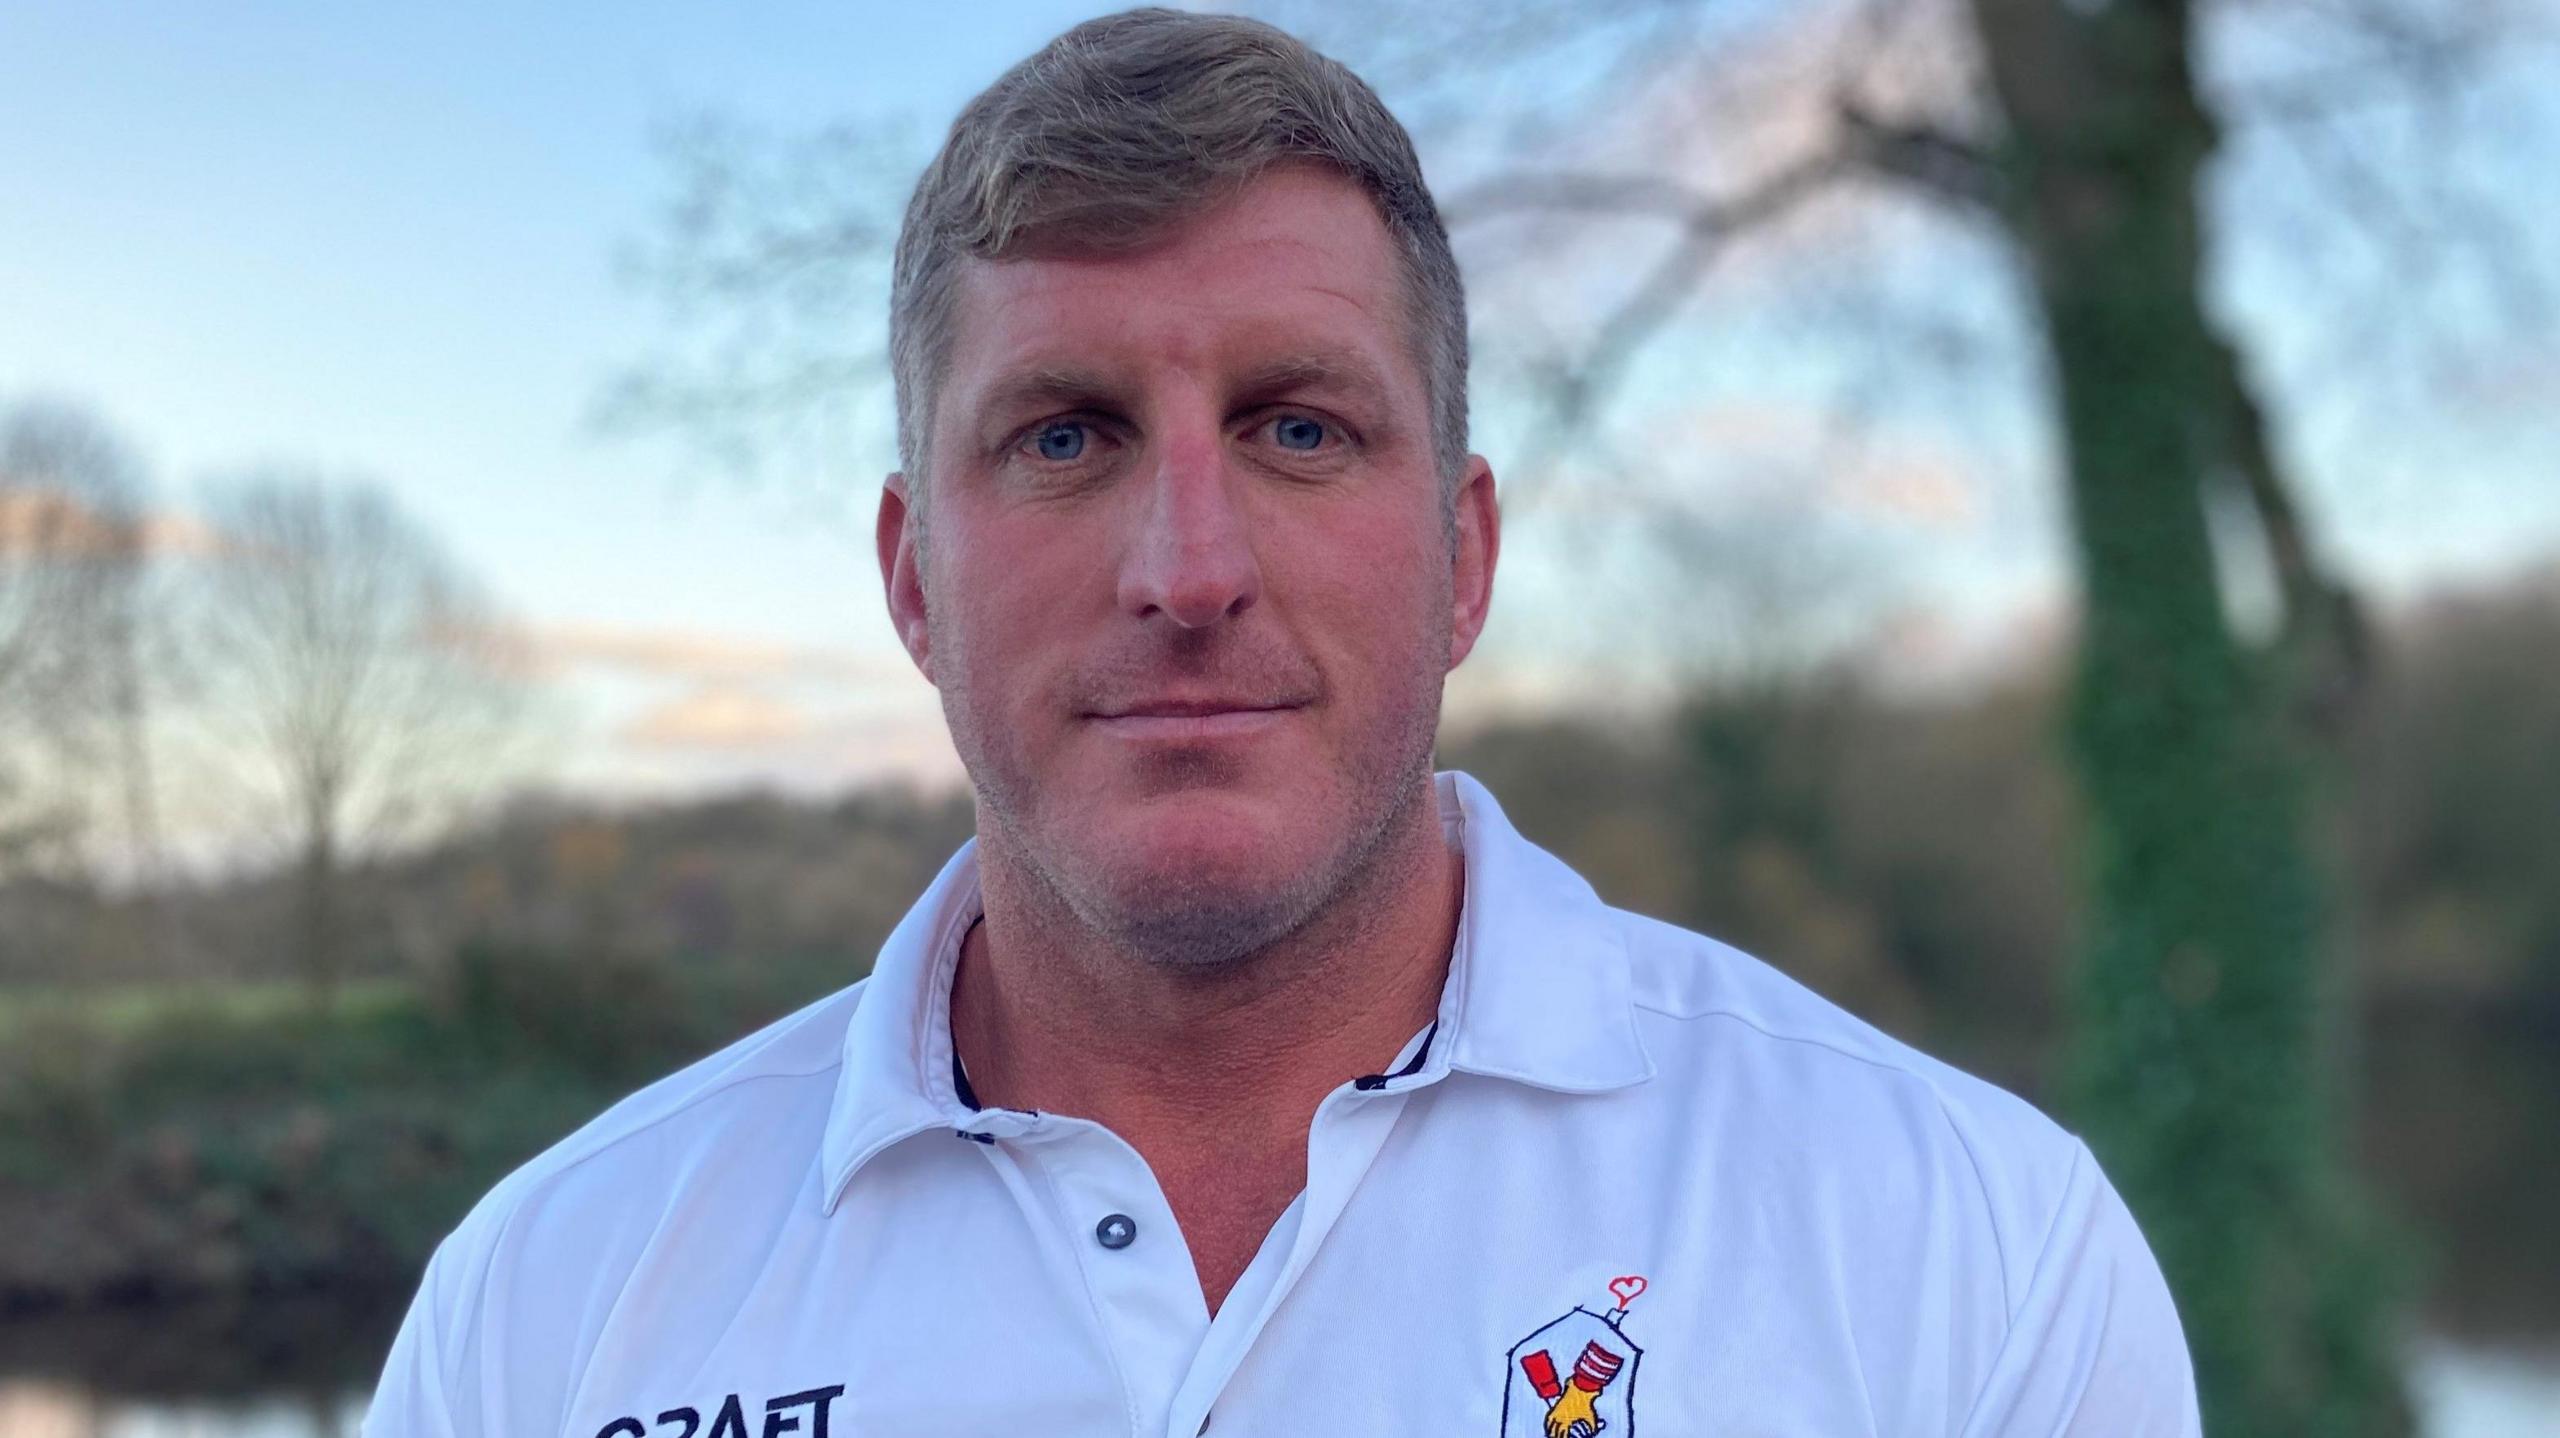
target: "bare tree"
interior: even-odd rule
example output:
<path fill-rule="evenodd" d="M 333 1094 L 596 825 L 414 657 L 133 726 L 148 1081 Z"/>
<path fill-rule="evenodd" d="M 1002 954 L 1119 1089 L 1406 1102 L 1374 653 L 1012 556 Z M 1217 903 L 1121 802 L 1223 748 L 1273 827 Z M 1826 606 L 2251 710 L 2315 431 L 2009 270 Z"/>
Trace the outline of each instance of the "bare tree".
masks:
<path fill-rule="evenodd" d="M 269 470 L 216 487 L 205 508 L 221 543 L 203 573 L 195 682 L 201 712 L 252 790 L 280 810 L 292 843 L 296 900 L 292 949 L 318 1003 L 330 1002 L 345 972 L 347 935 L 341 890 L 346 865 L 374 845 L 426 837 L 504 780 L 528 718 L 526 667 L 512 661 L 489 606 L 432 536 L 378 488 L 306 472 Z"/>
<path fill-rule="evenodd" d="M 147 551 L 140 469 L 122 445 L 94 419 L 71 407 L 30 403 L 0 411 L 0 875 L 28 862 L 71 859 L 105 807 L 120 811 L 137 858 L 156 844 L 145 728 L 139 692 L 138 595 Z"/>

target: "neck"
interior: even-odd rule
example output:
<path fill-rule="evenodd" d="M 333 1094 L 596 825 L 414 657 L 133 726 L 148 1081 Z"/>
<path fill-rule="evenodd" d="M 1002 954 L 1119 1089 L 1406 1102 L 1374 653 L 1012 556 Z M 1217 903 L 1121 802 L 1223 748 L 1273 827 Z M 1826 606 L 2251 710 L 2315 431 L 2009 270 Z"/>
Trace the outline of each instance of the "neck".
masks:
<path fill-rule="evenodd" d="M 1305 1126 L 1323 1095 L 1351 1078 L 1382 1070 L 1437 1011 L 1463 896 L 1463 867 L 1443 844 L 1435 787 L 1429 789 L 1355 883 L 1278 944 L 1209 973 L 1183 972 L 1141 959 L 1081 924 L 994 845 L 980 844 L 985 919 L 965 940 L 951 999 L 953 1037 L 981 1102 L 1091 1118 L 1113 1129 L 1160 1167 L 1202 1149 L 1279 1150 L 1303 1164 Z"/>

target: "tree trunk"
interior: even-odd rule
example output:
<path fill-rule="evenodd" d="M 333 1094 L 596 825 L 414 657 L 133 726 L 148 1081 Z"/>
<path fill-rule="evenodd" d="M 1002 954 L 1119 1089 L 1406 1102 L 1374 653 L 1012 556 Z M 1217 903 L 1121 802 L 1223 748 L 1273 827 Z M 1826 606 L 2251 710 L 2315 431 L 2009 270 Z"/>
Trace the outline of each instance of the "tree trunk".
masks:
<path fill-rule="evenodd" d="M 337 904 L 338 875 L 335 786 L 323 782 L 305 797 L 306 810 L 303 850 L 297 897 L 297 957 L 313 1008 L 324 1012 L 335 1006 L 340 980 Z"/>
<path fill-rule="evenodd" d="M 164 893 L 163 848 L 158 805 L 158 786 L 150 734 L 149 700 L 144 682 L 140 606 L 131 595 L 119 596 L 119 608 L 107 640 L 105 659 L 112 667 L 110 698 L 117 753 L 118 786 L 130 856 L 131 897 L 127 906 L 127 940 L 136 956 L 166 964 L 177 961 L 185 948 Z"/>
<path fill-rule="evenodd" d="M 2194 88 L 2188 7 L 2177 0 L 1972 0 L 1997 93 L 2009 120 L 2010 226 L 2033 271 L 2056 386 L 2082 592 L 2083 638 L 2068 725 L 2088 823 L 2088 931 L 2076 981 L 2070 1108 L 2147 1232 L 2176 1294 L 2197 1366 L 2208 1431 L 2219 1436 L 2406 1432 L 2373 1250 L 2336 1157 L 2331 1103 L 2318 1054 L 2328 907 L 2309 834 L 2306 759 L 2272 668 L 2234 636 L 2208 531 L 2207 491 L 2269 469 L 2255 405 L 2202 303 L 2197 179 L 2218 138 Z"/>

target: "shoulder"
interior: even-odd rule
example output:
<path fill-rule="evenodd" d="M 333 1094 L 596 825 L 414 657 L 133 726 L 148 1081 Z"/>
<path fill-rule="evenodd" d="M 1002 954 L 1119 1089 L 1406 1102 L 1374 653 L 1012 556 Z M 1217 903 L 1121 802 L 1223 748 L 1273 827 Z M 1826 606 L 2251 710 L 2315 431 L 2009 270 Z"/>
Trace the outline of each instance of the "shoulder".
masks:
<path fill-rule="evenodd" d="M 842 989 L 632 1093 L 525 1164 L 494 1188 L 468 1222 L 484 1221 L 482 1210 L 502 1211 L 538 1200 L 594 1168 L 624 1173 L 665 1162 L 668 1140 L 770 1119 L 815 1091 L 823 1102 L 831 1096 L 849 1021 L 868 980 Z"/>
<path fill-rule="evenodd" d="M 814 1182 L 821 1137 L 839 1074 L 847 1028 L 868 980 L 826 997 L 638 1090 L 516 1169 L 480 1200 L 440 1248 L 435 1262 L 475 1289 L 529 1250 L 540 1250 L 553 1270 L 574 1250 L 593 1250 L 598 1258 L 621 1238 L 648 1231 L 662 1214 L 704 1187 L 736 1185 L 788 1198 Z"/>
<path fill-rule="evenodd" d="M 1775 1170 L 1788 1201 L 1782 1225 L 1802 1225 L 1842 1270 L 1858 1272 L 1859 1313 L 1871 1339 L 1888 1347 L 1926 1330 L 1970 1411 L 1965 1432 L 2071 1432 L 2094 1420 L 2111 1432 L 2196 1433 L 2194 1384 L 2175 1307 L 2139 1228 L 2085 1144 L 2021 1098 L 1894 1040 L 1751 956 L 1698 934 L 1612 910 L 1628 953 L 1639 1031 L 1658 1073 L 1679 1101 L 1737 1140 L 1716 1152 L 1766 1181 Z"/>
<path fill-rule="evenodd" d="M 1609 913 L 1625 941 L 1640 1035 L 1660 1074 L 1693 1093 L 1748 1094 L 1752 1126 L 1765 1128 L 1812 1177 L 1835 1177 L 1845 1201 L 1870 1203 L 1886 1213 L 1905 1201 L 1954 1200 L 1986 1229 L 2012 1301 L 2020 1294 L 2055 1219 L 2076 1190 L 2100 1178 L 2082 1142 L 2024 1099 L 1896 1040 L 1747 953 L 1708 937 L 1614 908 Z"/>
<path fill-rule="evenodd" d="M 577 1378 L 578 1333 L 669 1216 L 707 1203 L 735 1215 L 791 1203 L 814 1189 L 821 1135 L 839 1071 L 846 1028 L 865 987 L 858 982 L 630 1095 L 523 1165 L 484 1196 L 435 1252 L 389 1358 L 365 1429 L 369 1435 L 467 1435 L 510 1432 L 520 1412 L 555 1413 Z"/>

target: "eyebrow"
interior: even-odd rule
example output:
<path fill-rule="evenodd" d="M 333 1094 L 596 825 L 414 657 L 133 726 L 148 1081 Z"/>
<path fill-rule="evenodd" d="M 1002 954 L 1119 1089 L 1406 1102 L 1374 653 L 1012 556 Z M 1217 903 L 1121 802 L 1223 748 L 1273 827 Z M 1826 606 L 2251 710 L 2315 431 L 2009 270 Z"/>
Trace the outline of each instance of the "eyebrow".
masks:
<path fill-rule="evenodd" d="M 1381 395 L 1386 389 L 1386 377 L 1370 360 L 1354 351 L 1327 349 L 1288 354 L 1262 363 L 1247 371 L 1236 384 L 1236 394 L 1247 399 L 1265 399 L 1294 391 L 1312 389 L 1347 390 Z M 982 416 L 1009 416 L 1029 410 L 1105 406 L 1117 402 L 1122 386 L 1099 370 L 1073 365 L 1042 365 L 1007 376 L 989 387 L 976 409 Z"/>
<path fill-rule="evenodd" d="M 1281 357 L 1250 370 L 1239 384 L 1240 393 L 1258 396 L 1304 388 L 1347 389 L 1379 394 L 1386 390 L 1386 378 L 1366 357 L 1347 350 L 1325 350 Z"/>
<path fill-rule="evenodd" d="M 1070 366 L 1044 366 L 1005 377 L 990 387 L 976 408 L 981 416 L 1006 416 L 1032 408 L 1071 408 L 1089 406 L 1109 399 L 1118 388 L 1096 371 Z"/>

